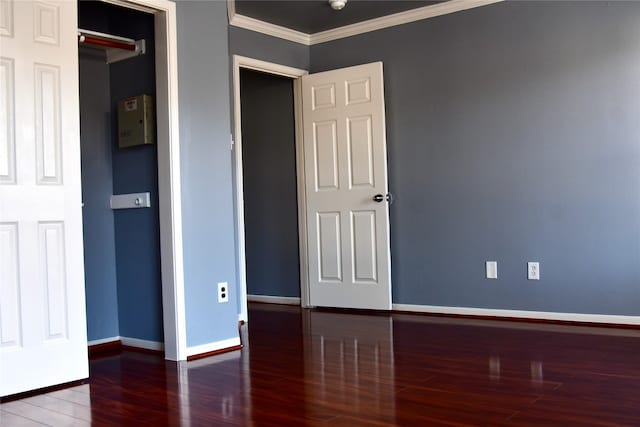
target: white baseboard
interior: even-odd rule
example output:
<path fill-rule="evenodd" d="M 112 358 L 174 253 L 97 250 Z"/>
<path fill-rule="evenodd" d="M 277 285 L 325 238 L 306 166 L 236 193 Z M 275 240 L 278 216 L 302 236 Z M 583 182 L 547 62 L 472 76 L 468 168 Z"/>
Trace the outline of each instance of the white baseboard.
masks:
<path fill-rule="evenodd" d="M 538 320 L 545 320 L 575 322 L 627 325 L 640 325 L 640 316 L 613 315 L 572 313 L 548 312 L 516 310 L 491 309 L 463 307 L 454 307 L 423 305 L 403 304 L 393 304 L 392 309 L 398 311 L 437 314 L 447 314 L 469 316 L 499 317 Z"/>
<path fill-rule="evenodd" d="M 297 297 L 283 297 L 277 296 L 255 295 L 247 295 L 247 300 L 250 302 L 255 302 L 276 304 L 287 305 L 294 305 L 301 306 L 301 298 Z"/>
<path fill-rule="evenodd" d="M 164 351 L 164 345 L 162 342 L 158 342 L 127 337 L 117 336 L 112 337 L 88 341 L 88 346 L 92 346 L 97 345 L 119 341 L 122 345 L 126 346 L 139 348 L 157 351 Z"/>
<path fill-rule="evenodd" d="M 187 348 L 186 353 L 187 357 L 195 355 L 202 354 L 225 349 L 238 346 L 241 344 L 240 338 L 238 337 L 206 344 L 190 347 Z"/>
<path fill-rule="evenodd" d="M 112 337 L 106 338 L 101 339 L 93 340 L 87 342 L 88 346 L 91 346 L 103 344 L 107 343 L 116 342 L 121 340 L 121 336 L 116 336 Z"/>
<path fill-rule="evenodd" d="M 125 337 L 120 337 L 123 346 L 128 346 L 157 351 L 164 351 L 164 343 L 160 342 L 139 339 L 135 338 Z"/>

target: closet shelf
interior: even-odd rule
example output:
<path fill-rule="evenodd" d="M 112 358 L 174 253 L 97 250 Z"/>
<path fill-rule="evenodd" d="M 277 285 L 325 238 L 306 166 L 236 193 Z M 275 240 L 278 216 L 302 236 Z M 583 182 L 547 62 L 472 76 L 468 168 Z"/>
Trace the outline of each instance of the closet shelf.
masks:
<path fill-rule="evenodd" d="M 105 51 L 106 61 L 109 64 L 145 54 L 146 52 L 146 44 L 144 39 L 137 40 L 89 30 L 82 29 L 78 29 L 78 41 L 79 45 L 101 50 Z"/>

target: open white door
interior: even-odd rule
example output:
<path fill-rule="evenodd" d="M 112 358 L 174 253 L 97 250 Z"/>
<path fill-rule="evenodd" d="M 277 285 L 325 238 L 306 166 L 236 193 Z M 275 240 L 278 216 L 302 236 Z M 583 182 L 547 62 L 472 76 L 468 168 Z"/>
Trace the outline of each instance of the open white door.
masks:
<path fill-rule="evenodd" d="M 302 87 L 308 251 L 309 255 L 309 303 L 313 306 L 377 309 L 391 309 L 390 251 L 389 246 L 389 214 L 387 198 L 387 170 L 384 98 L 382 62 L 369 64 L 303 76 Z"/>
<path fill-rule="evenodd" d="M 77 3 L 73 1 L 21 1 L 1 0 L 0 5 L 0 307 L 0 396 L 4 396 L 81 379 L 88 377 L 88 370 L 83 267 L 79 124 L 77 30 Z"/>

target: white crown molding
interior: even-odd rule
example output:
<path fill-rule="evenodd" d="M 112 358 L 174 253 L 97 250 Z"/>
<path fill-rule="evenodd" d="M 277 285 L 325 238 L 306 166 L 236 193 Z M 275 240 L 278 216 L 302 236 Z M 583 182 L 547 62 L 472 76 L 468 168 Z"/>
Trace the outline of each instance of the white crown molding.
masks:
<path fill-rule="evenodd" d="M 497 3 L 505 0 L 450 0 L 445 2 L 401 12 L 333 29 L 311 34 L 310 39 L 310 44 L 313 45 L 353 36 L 386 28 L 444 15 Z"/>
<path fill-rule="evenodd" d="M 525 319 L 561 321 L 566 322 L 595 323 L 617 325 L 640 325 L 640 316 L 613 315 L 574 313 L 548 312 L 534 311 L 493 309 L 462 307 L 431 306 L 427 305 L 398 304 L 393 304 L 392 309 L 396 311 L 415 312 L 420 313 L 471 316 L 495 317 Z"/>
<path fill-rule="evenodd" d="M 393 14 L 333 29 L 311 34 L 305 33 L 245 16 L 237 14 L 235 8 L 235 0 L 227 0 L 229 20 L 230 25 L 254 31 L 309 46 L 327 42 L 399 25 L 484 6 L 504 1 L 505 0 L 451 0 L 444 2 Z"/>
<path fill-rule="evenodd" d="M 310 45 L 310 35 L 305 33 L 294 30 L 238 14 L 234 14 L 230 20 L 230 25 L 258 32 L 264 34 L 294 42 L 305 45 Z"/>

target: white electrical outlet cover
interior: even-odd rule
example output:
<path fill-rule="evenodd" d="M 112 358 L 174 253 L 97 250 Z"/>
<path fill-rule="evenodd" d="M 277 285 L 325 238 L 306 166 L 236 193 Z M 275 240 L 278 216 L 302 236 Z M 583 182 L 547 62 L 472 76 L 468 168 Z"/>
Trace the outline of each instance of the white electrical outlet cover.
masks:
<path fill-rule="evenodd" d="M 540 280 L 540 273 L 539 262 L 528 262 L 527 265 L 527 274 L 528 280 Z"/>
<path fill-rule="evenodd" d="M 218 284 L 218 302 L 220 303 L 224 303 L 229 301 L 229 294 L 228 283 L 226 282 L 221 282 L 219 283 Z"/>

